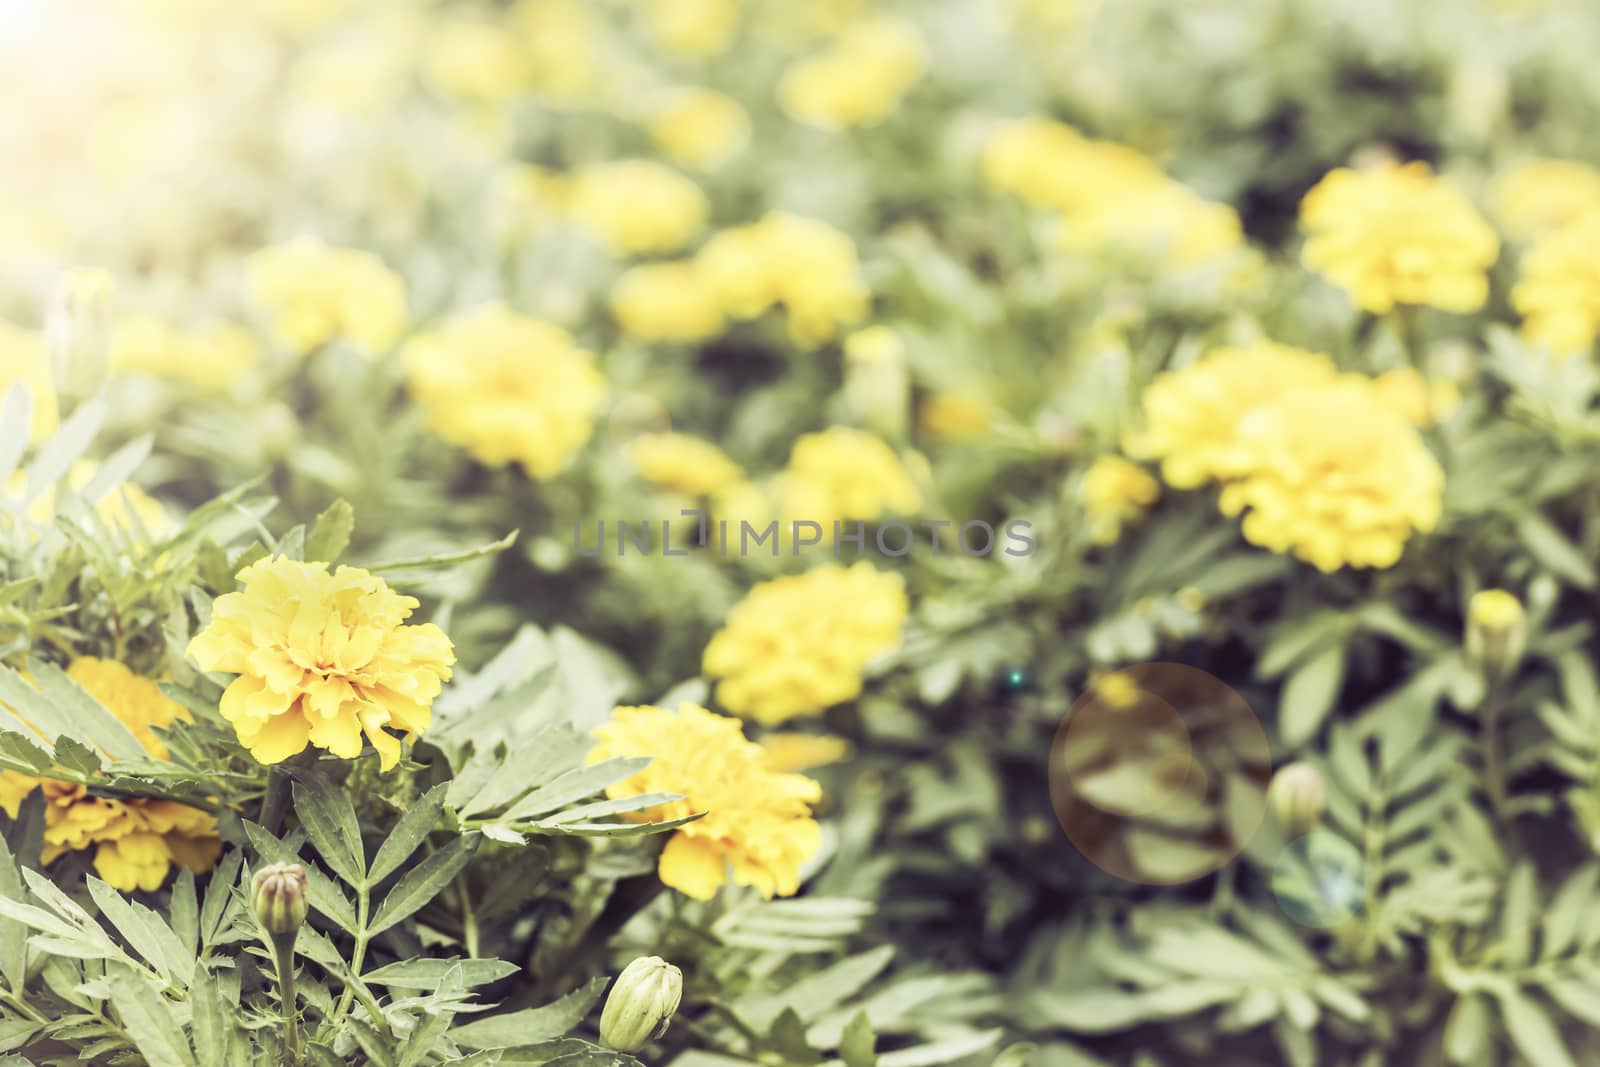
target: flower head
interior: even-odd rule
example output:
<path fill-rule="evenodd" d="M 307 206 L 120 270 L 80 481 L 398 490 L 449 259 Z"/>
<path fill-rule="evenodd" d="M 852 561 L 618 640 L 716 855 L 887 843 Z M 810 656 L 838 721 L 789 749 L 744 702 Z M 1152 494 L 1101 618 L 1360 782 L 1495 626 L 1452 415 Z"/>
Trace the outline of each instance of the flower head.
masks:
<path fill-rule="evenodd" d="M 619 1051 L 636 1052 L 649 1041 L 663 1037 L 680 1003 L 682 992 L 682 974 L 678 968 L 655 956 L 636 958 L 619 975 L 605 1001 L 599 1029 L 602 1043 Z"/>
<path fill-rule="evenodd" d="M 888 514 L 910 514 L 920 506 L 924 497 L 899 457 L 881 438 L 862 430 L 837 425 L 820 432 L 803 435 L 794 442 L 788 465 L 779 478 L 780 509 L 785 520 L 809 520 L 828 528 L 837 520 L 873 520 Z"/>
<path fill-rule="evenodd" d="M 1364 170 L 1337 169 L 1329 174 L 1303 198 L 1300 221 L 1308 237 L 1301 256 L 1306 266 L 1321 273 L 1350 294 L 1358 306 L 1375 314 L 1387 314 L 1397 305 L 1427 305 L 1458 313 L 1471 313 L 1482 307 L 1488 292 L 1487 272 L 1498 256 L 1499 240 L 1493 229 L 1459 190 L 1433 175 L 1427 164 L 1416 162 Z"/>
<path fill-rule="evenodd" d="M 785 73 L 779 85 L 779 99 L 787 114 L 804 122 L 827 129 L 872 125 L 891 115 L 907 92 L 924 76 L 928 60 L 923 39 L 913 24 L 891 16 L 881 16 L 861 21 L 845 30 L 827 50 L 794 63 Z"/>
<path fill-rule="evenodd" d="M 1600 170 L 1581 162 L 1563 160 L 1537 159 L 1523 163 L 1498 177 L 1492 191 L 1495 212 L 1511 235 L 1520 238 L 1531 238 L 1562 228 L 1600 210 Z"/>
<path fill-rule="evenodd" d="M 492 467 L 518 462 L 532 478 L 548 479 L 562 471 L 591 435 L 594 416 L 604 398 L 605 384 L 589 353 L 579 348 L 565 329 L 517 314 L 501 303 L 491 303 L 449 319 L 434 331 L 415 337 L 404 350 L 410 387 L 432 429 L 447 442 L 467 449 L 477 460 Z"/>
<path fill-rule="evenodd" d="M 1159 497 L 1159 484 L 1144 468 L 1118 455 L 1108 454 L 1097 458 L 1084 475 L 1079 488 L 1079 498 L 1085 510 L 1092 538 L 1099 544 L 1112 544 L 1118 539 L 1124 526 L 1138 522 Z"/>
<path fill-rule="evenodd" d="M 190 383 L 203 389 L 224 391 L 255 366 L 258 359 L 258 347 L 249 332 L 235 325 L 217 324 L 195 329 L 181 329 L 166 320 L 145 313 L 123 317 L 112 331 L 110 358 L 112 371 L 117 374 L 144 375 Z"/>
<path fill-rule="evenodd" d="M 811 805 L 822 798 L 818 783 L 799 775 L 773 772 L 764 748 L 745 738 L 741 722 L 685 702 L 675 712 L 653 706 L 619 707 L 595 733 L 599 743 L 587 758 L 591 764 L 615 757 L 650 756 L 651 763 L 636 775 L 607 787 L 608 797 L 621 798 L 660 792 L 681 794 L 683 798 L 627 815 L 637 821 L 665 821 L 704 812 L 704 816 L 677 829 L 661 854 L 658 873 L 665 884 L 696 899 L 710 899 L 731 874 L 734 883 L 755 887 L 764 897 L 793 895 L 798 889 L 800 868 L 821 846 L 820 828 L 811 816 Z"/>
<path fill-rule="evenodd" d="M 782 212 L 769 214 L 757 223 L 718 232 L 698 251 L 695 262 L 730 318 L 753 319 L 779 304 L 788 311 L 790 334 L 797 344 L 809 348 L 825 343 L 867 315 L 871 296 L 862 277 L 853 242 L 847 235 L 822 222 Z"/>
<path fill-rule="evenodd" d="M 861 692 L 864 672 L 872 660 L 898 645 L 908 609 L 904 583 L 898 574 L 880 572 L 864 561 L 847 568 L 832 564 L 758 584 L 730 612 L 724 627 L 713 636 L 703 655 L 703 671 L 718 680 L 716 700 L 728 709 L 770 725 L 823 710 L 856 697 Z"/>
<path fill-rule="evenodd" d="M 703 497 L 730 487 L 744 477 L 741 468 L 713 443 L 688 435 L 675 433 L 644 434 L 629 443 L 627 450 L 641 476 L 651 483 L 694 497 Z"/>
<path fill-rule="evenodd" d="M 667 155 L 682 165 L 699 170 L 711 170 L 730 159 L 745 147 L 750 137 L 750 118 L 741 104 L 733 98 L 712 89 L 686 89 L 674 94 L 650 122 L 649 131 L 656 145 Z"/>
<path fill-rule="evenodd" d="M 407 322 L 405 282 L 373 254 L 360 250 L 332 247 L 314 238 L 302 238 L 257 252 L 248 263 L 248 287 L 251 300 L 269 316 L 279 337 L 296 353 L 304 354 L 341 336 L 369 355 L 383 354 L 396 342 Z"/>
<path fill-rule="evenodd" d="M 252 879 L 251 905 L 253 913 L 263 928 L 273 937 L 291 937 L 298 932 L 309 911 L 307 896 L 307 875 L 303 865 L 292 863 L 275 863 L 257 870 Z"/>
<path fill-rule="evenodd" d="M 716 293 L 692 261 L 641 263 L 624 272 L 613 286 L 610 296 L 611 308 L 620 325 L 630 336 L 646 341 L 693 343 L 715 337 L 723 331 L 725 320 Z"/>
<path fill-rule="evenodd" d="M 649 32 L 656 42 L 671 56 L 687 60 L 704 60 L 720 54 L 731 45 L 738 31 L 741 9 L 740 0 L 635 0 Z"/>
<path fill-rule="evenodd" d="M 187 652 L 202 670 L 238 674 L 223 694 L 219 710 L 257 761 L 273 765 L 301 751 L 309 744 L 349 760 L 361 755 L 364 734 L 377 750 L 382 770 L 393 768 L 401 753 L 400 738 L 417 736 L 430 724 L 432 702 L 450 676 L 455 654 L 450 640 L 435 624 L 405 625 L 419 601 L 393 592 L 382 579 L 358 568 L 343 566 L 330 573 L 326 563 L 305 563 L 278 557 L 259 560 L 240 573 L 241 590 L 221 596 L 214 604 L 211 621 L 191 642 Z"/>
<path fill-rule="evenodd" d="M 1558 355 L 1568 355 L 1591 348 L 1600 332 L 1600 261 L 1595 253 L 1600 243 L 1600 208 L 1594 213 L 1563 228 L 1548 231 L 1536 240 L 1523 259 L 1521 277 L 1511 293 L 1513 306 L 1524 316 L 1523 333 L 1532 343 L 1549 346 Z"/>
<path fill-rule="evenodd" d="M 672 253 L 684 247 L 704 230 L 709 211 L 707 197 L 694 182 L 668 167 L 646 160 L 618 160 L 592 165 L 577 172 L 572 178 L 569 210 L 576 220 L 595 234 L 615 256 L 626 256 Z"/>

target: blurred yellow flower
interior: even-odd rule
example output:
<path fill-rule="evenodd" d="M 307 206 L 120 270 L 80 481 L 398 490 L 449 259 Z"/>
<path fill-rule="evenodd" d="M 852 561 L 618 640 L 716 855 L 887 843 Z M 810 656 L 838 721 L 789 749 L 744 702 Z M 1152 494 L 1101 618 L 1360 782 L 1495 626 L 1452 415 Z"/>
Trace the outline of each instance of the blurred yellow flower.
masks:
<path fill-rule="evenodd" d="M 247 267 L 249 298 L 268 315 L 279 338 L 297 354 L 305 354 L 341 336 L 372 357 L 386 352 L 397 341 L 407 323 L 406 283 L 372 253 L 330 246 L 317 239 L 304 237 L 254 253 Z"/>
<path fill-rule="evenodd" d="M 1143 468 L 1118 455 L 1106 454 L 1097 458 L 1085 473 L 1079 487 L 1079 499 L 1085 510 L 1092 539 L 1098 544 L 1112 544 L 1119 538 L 1124 527 L 1139 521 L 1160 496 L 1159 483 Z"/>
<path fill-rule="evenodd" d="M 1164 480 L 1176 489 L 1194 488 L 1217 477 L 1233 444 L 1239 422 L 1252 410 L 1288 390 L 1333 383 L 1339 374 L 1326 356 L 1263 340 L 1247 347 L 1224 347 L 1213 350 L 1186 368 L 1158 375 L 1141 396 L 1143 428 L 1129 435 L 1127 450 L 1137 458 L 1160 461 Z"/>
<path fill-rule="evenodd" d="M 1304 263 L 1347 291 L 1359 307 L 1375 314 L 1387 314 L 1397 305 L 1426 305 L 1466 314 L 1482 308 L 1488 293 L 1487 272 L 1498 256 L 1499 238 L 1461 191 L 1434 175 L 1424 162 L 1402 165 L 1383 165 L 1365 170 L 1338 169 L 1327 175 L 1303 199 L 1300 216 L 1307 239 L 1301 255 Z"/>
<path fill-rule="evenodd" d="M 1600 213 L 1600 170 L 1582 162 L 1536 158 L 1516 166 L 1496 178 L 1492 191 L 1495 212 L 1511 235 L 1519 239 L 1531 238 L 1576 222 L 1586 215 Z"/>
<path fill-rule="evenodd" d="M 153 537 L 161 537 L 173 531 L 173 521 L 162 506 L 131 481 L 109 489 L 98 501 L 92 501 L 99 518 L 109 526 L 131 531 L 140 526 Z M 54 522 L 58 504 L 56 490 L 52 487 L 42 492 L 29 504 L 26 515 L 29 520 L 40 527 Z M 81 492 L 89 486 L 98 468 L 95 462 L 84 460 L 73 464 L 66 477 L 66 483 L 73 492 Z M 17 470 L 8 481 L 5 493 L 14 499 L 22 496 L 26 489 L 25 473 Z"/>
<path fill-rule="evenodd" d="M 1346 379 L 1328 385 L 1292 389 L 1241 417 L 1222 466 L 1224 479 L 1220 505 L 1225 515 L 1245 514 L 1242 531 L 1247 540 L 1280 553 L 1290 552 L 1327 573 L 1345 566 L 1386 568 L 1398 561 L 1411 534 L 1431 531 L 1440 518 L 1444 473 L 1414 428 L 1400 415 L 1381 404 L 1375 391 L 1362 379 Z"/>
<path fill-rule="evenodd" d="M 788 311 L 790 336 L 797 344 L 811 349 L 834 338 L 844 329 L 867 317 L 871 299 L 849 236 L 820 221 L 779 212 L 750 225 L 720 231 L 707 241 L 696 256 L 696 264 L 716 291 L 726 314 L 737 319 L 753 319 L 780 304 Z"/>
<path fill-rule="evenodd" d="M 896 109 L 904 96 L 924 75 L 928 62 L 925 45 L 915 25 L 893 16 L 877 16 L 849 26 L 825 51 L 796 62 L 785 73 L 779 85 L 779 99 L 785 111 L 794 118 L 827 129 L 870 125 L 880 122 Z"/>
<path fill-rule="evenodd" d="M 852 746 L 847 740 L 834 736 L 785 731 L 769 733 L 759 739 L 759 743 L 766 752 L 768 768 L 781 773 L 795 773 L 846 760 L 852 752 Z"/>
<path fill-rule="evenodd" d="M 558 326 L 517 314 L 496 301 L 455 316 L 432 331 L 418 335 L 405 348 L 405 361 L 411 392 L 423 410 L 428 425 L 445 441 L 463 448 L 489 467 L 518 462 L 531 477 L 547 480 L 562 471 L 591 436 L 594 417 L 605 396 L 605 383 L 590 354 L 577 346 L 570 335 Z"/>
<path fill-rule="evenodd" d="M 680 250 L 703 231 L 710 209 L 705 195 L 694 182 L 666 166 L 646 160 L 618 160 L 587 166 L 572 176 L 569 209 L 573 217 L 592 232 L 617 256 L 663 254 Z"/>
<path fill-rule="evenodd" d="M 824 544 L 831 540 L 833 522 L 840 520 L 873 520 L 886 515 L 910 515 L 922 505 L 923 495 L 900 458 L 884 440 L 866 431 L 837 426 L 800 436 L 793 445 L 789 461 L 778 480 L 780 509 L 785 521 L 807 520 L 823 525 Z"/>
<path fill-rule="evenodd" d="M 532 86 L 547 104 L 569 104 L 592 101 L 607 74 L 607 66 L 601 47 L 601 27 L 591 0 L 519 0 L 512 9 L 512 20 L 526 55 L 526 70 Z"/>
<path fill-rule="evenodd" d="M 740 0 L 634 0 L 634 6 L 644 20 L 647 31 L 669 56 L 681 59 L 706 59 L 724 52 L 732 43 L 738 31 L 741 12 Z"/>
<path fill-rule="evenodd" d="M 13 387 L 20 384 L 27 388 L 32 398 L 30 442 L 37 443 L 54 433 L 59 421 L 58 401 L 43 340 L 40 335 L 0 320 L 0 404 Z"/>
<path fill-rule="evenodd" d="M 364 735 L 377 751 L 381 769 L 387 771 L 399 761 L 402 737 L 410 739 L 429 728 L 432 703 L 450 676 L 455 654 L 450 640 L 436 624 L 406 625 L 419 601 L 393 592 L 381 578 L 346 565 L 330 573 L 326 563 L 306 563 L 278 557 L 261 559 L 238 574 L 241 590 L 217 598 L 208 624 L 191 640 L 187 653 L 202 670 L 239 674 L 224 691 L 219 709 L 253 757 L 266 765 L 280 762 L 312 745 L 347 760 L 361 755 Z"/>
<path fill-rule="evenodd" d="M 723 331 L 725 322 L 718 296 L 693 261 L 642 263 L 629 269 L 618 278 L 610 293 L 610 306 L 618 322 L 627 334 L 640 340 L 691 343 L 715 337 Z"/>
<path fill-rule="evenodd" d="M 532 63 L 517 37 L 503 21 L 472 13 L 449 14 L 436 22 L 425 35 L 420 69 L 427 85 L 444 98 L 471 105 L 497 105 L 506 103 L 529 89 L 532 82 Z"/>
<path fill-rule="evenodd" d="M 255 366 L 259 357 L 258 345 L 247 330 L 231 324 L 216 324 L 186 331 L 157 316 L 142 313 L 125 316 L 114 327 L 111 342 L 111 369 L 116 374 L 145 375 L 189 383 L 208 390 L 221 391 L 228 389 Z"/>
<path fill-rule="evenodd" d="M 713 443 L 693 436 L 675 433 L 645 434 L 628 443 L 627 452 L 641 476 L 651 483 L 694 497 L 703 497 L 723 490 L 739 482 L 743 475 L 741 468 Z"/>
<path fill-rule="evenodd" d="M 742 723 L 685 702 L 675 712 L 653 706 L 617 707 L 610 720 L 594 731 L 599 743 L 587 758 L 590 764 L 617 757 L 650 756 L 650 765 L 632 777 L 607 787 L 608 798 L 619 799 L 660 792 L 680 794 L 684 798 L 626 815 L 632 821 L 667 821 L 705 812 L 705 816 L 676 829 L 661 855 L 658 869 L 661 882 L 695 899 L 710 900 L 731 875 L 734 884 L 754 887 L 765 897 L 793 895 L 799 888 L 800 867 L 821 847 L 821 833 L 809 807 L 821 799 L 821 788 L 809 778 L 772 769 L 765 749 L 744 737 Z"/>
<path fill-rule="evenodd" d="M 703 671 L 717 680 L 716 699 L 724 708 L 771 726 L 799 716 L 815 714 L 859 695 L 868 663 L 899 645 L 908 605 L 903 579 L 897 574 L 880 572 L 864 561 L 845 568 L 832 563 L 799 575 L 782 577 L 756 585 L 731 611 L 724 627 L 713 636 L 704 653 Z"/>
<path fill-rule="evenodd" d="M 920 432 L 935 441 L 944 442 L 980 437 L 991 430 L 997 417 L 997 407 L 985 397 L 965 391 L 955 392 L 937 392 L 923 401 L 918 420 Z"/>
<path fill-rule="evenodd" d="M 211 814 L 175 802 L 145 798 L 93 797 L 83 785 L 0 772 L 0 808 L 15 819 L 22 801 L 37 788 L 45 799 L 42 862 L 49 864 L 66 852 L 95 849 L 93 864 L 100 877 L 113 887 L 126 892 L 158 889 L 174 862 L 198 873 L 213 866 L 222 846 Z M 151 729 L 190 719 L 186 712 L 162 693 L 154 681 L 137 676 L 121 663 L 82 657 L 69 666 L 67 674 L 129 728 L 152 756 L 164 759 L 167 750 Z"/>
<path fill-rule="evenodd" d="M 695 88 L 675 92 L 649 122 L 649 133 L 659 149 L 681 165 L 703 171 L 714 169 L 742 151 L 748 143 L 751 131 L 748 113 L 736 99 L 712 90 Z"/>
<path fill-rule="evenodd" d="M 1548 231 L 1538 237 L 1523 257 L 1520 277 L 1511 294 L 1512 305 L 1524 318 L 1523 333 L 1530 342 L 1547 346 L 1560 356 L 1591 349 L 1600 330 L 1600 242 L 1600 209 L 1593 214 L 1561 228 Z"/>
<path fill-rule="evenodd" d="M 1449 416 L 1460 402 L 1460 392 L 1448 381 L 1429 381 L 1415 368 L 1403 367 L 1386 372 L 1373 379 L 1371 384 L 1379 403 L 1400 415 L 1415 426 L 1431 425 Z"/>

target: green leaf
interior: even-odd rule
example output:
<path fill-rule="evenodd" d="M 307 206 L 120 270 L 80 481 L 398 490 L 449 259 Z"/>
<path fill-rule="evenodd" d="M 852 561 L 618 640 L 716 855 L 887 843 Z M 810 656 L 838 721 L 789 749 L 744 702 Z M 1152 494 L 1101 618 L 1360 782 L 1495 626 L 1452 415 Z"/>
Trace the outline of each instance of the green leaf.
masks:
<path fill-rule="evenodd" d="M 1296 668 L 1284 686 L 1279 707 L 1279 733 L 1285 745 L 1294 748 L 1302 746 L 1314 737 L 1334 705 L 1342 684 L 1345 667 L 1345 645 L 1341 642 L 1329 645 Z"/>
<path fill-rule="evenodd" d="M 194 1045 L 200 1067 L 228 1067 L 227 1053 L 228 1039 L 231 1023 L 223 1004 L 219 979 L 202 965 L 196 972 L 196 980 L 191 988 L 190 1001 L 192 1012 L 192 1033 Z"/>
<path fill-rule="evenodd" d="M 454 1029 L 451 1033 L 452 1040 L 464 1047 L 477 1049 L 508 1048 L 552 1040 L 565 1035 L 583 1020 L 599 1000 L 609 982 L 607 977 L 601 976 L 591 980 L 584 986 L 549 1005 L 480 1019 Z"/>
<path fill-rule="evenodd" d="M 354 528 L 354 510 L 346 500 L 341 498 L 336 500 L 317 517 L 306 540 L 304 557 L 309 561 L 335 563 L 348 547 Z"/>
<path fill-rule="evenodd" d="M 878 1067 L 937 1067 L 941 1065 L 954 1063 L 988 1049 L 998 1042 L 1004 1033 L 999 1028 L 965 1035 L 949 1037 L 881 1055 L 878 1060 Z"/>
<path fill-rule="evenodd" d="M 111 1002 L 132 1041 L 150 1067 L 197 1067 L 193 1052 L 184 1037 L 171 1005 L 146 979 L 135 972 L 124 968 L 114 968 L 108 975 Z"/>
<path fill-rule="evenodd" d="M 26 971 L 26 927 L 18 923 L 0 921 L 0 976 L 4 976 L 8 989 L 19 990 L 23 988 Z M 15 861 L 4 838 L 0 836 L 0 897 L 20 903 L 24 901 L 24 889 Z"/>
<path fill-rule="evenodd" d="M 335 874 L 348 884 L 359 887 L 366 882 L 366 869 L 359 820 L 348 796 L 320 774 L 310 774 L 294 782 L 293 790 L 295 811 L 320 856 Z"/>
<path fill-rule="evenodd" d="M 1532 556 L 1548 570 L 1584 589 L 1593 589 L 1596 583 L 1596 571 L 1587 556 L 1576 547 L 1547 519 L 1537 511 L 1527 511 L 1518 518 L 1516 526 L 1517 535 Z"/>
<path fill-rule="evenodd" d="M 103 397 L 96 397 L 78 407 L 36 454 L 27 469 L 27 482 L 19 505 L 25 508 L 40 496 L 44 491 L 60 482 L 75 463 L 85 455 L 105 418 L 108 408 Z"/>
<path fill-rule="evenodd" d="M 103 749 L 117 760 L 140 760 L 148 758 L 148 753 L 126 725 L 57 666 L 37 658 L 30 658 L 29 671 L 40 694 L 66 717 L 71 728 L 59 732 Z"/>
<path fill-rule="evenodd" d="M 519 531 L 514 530 L 499 540 L 490 544 L 454 553 L 448 553 L 370 564 L 364 568 L 373 573 L 391 573 L 397 571 L 446 568 L 456 566 L 498 554 L 512 547 L 518 539 Z"/>
<path fill-rule="evenodd" d="M 16 383 L 0 399 L 0 485 L 7 485 L 25 453 L 30 438 L 33 406 L 33 398 L 26 384 Z"/>
<path fill-rule="evenodd" d="M 368 884 L 378 884 L 406 861 L 423 842 L 442 816 L 445 796 L 450 783 L 440 783 L 416 800 L 394 825 L 379 848 L 368 872 Z"/>
<path fill-rule="evenodd" d="M 479 847 L 481 837 L 478 833 L 467 833 L 455 839 L 442 849 L 429 856 L 405 875 L 385 895 L 369 927 L 369 934 L 376 935 L 409 916 L 425 905 L 453 881 Z"/>
<path fill-rule="evenodd" d="M 98 878 L 89 875 L 86 880 L 89 893 L 104 916 L 138 954 L 168 981 L 186 988 L 192 979 L 195 961 L 192 955 L 186 955 L 177 936 L 159 915 L 144 905 L 129 900 Z"/>
<path fill-rule="evenodd" d="M 315 865 L 305 864 L 308 886 L 308 901 L 311 907 L 332 920 L 348 933 L 355 934 L 357 924 L 356 913 L 348 897 Z M 298 845 L 291 847 L 274 837 L 257 824 L 245 819 L 243 823 L 248 839 L 266 863 L 299 861 Z"/>
<path fill-rule="evenodd" d="M 840 1058 L 846 1067 L 876 1067 L 877 1059 L 875 1052 L 876 1039 L 870 1022 L 866 1013 L 863 1011 L 856 1014 L 844 1030 L 838 1050 Z"/>
<path fill-rule="evenodd" d="M 650 757 L 618 757 L 566 772 L 520 799 L 505 812 L 501 821 L 516 822 L 527 819 L 533 819 L 581 799 L 594 795 L 613 783 L 630 777 L 649 765 Z"/>
<path fill-rule="evenodd" d="M 363 975 L 363 981 L 370 985 L 381 984 L 393 989 L 433 991 L 452 967 L 460 967 L 461 983 L 467 987 L 491 983 L 518 972 L 520 968 L 515 964 L 498 959 L 482 958 L 459 959 L 423 957 L 389 964 Z"/>
<path fill-rule="evenodd" d="M 1528 1063 L 1542 1067 L 1577 1067 L 1558 1029 L 1546 1011 L 1514 986 L 1497 991 L 1502 1017 L 1512 1041 Z"/>

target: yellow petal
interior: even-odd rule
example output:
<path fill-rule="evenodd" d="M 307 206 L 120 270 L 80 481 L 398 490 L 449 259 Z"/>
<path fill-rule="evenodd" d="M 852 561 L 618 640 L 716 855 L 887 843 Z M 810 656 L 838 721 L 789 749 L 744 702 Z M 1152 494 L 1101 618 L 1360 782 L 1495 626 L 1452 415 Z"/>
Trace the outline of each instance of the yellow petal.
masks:
<path fill-rule="evenodd" d="M 658 874 L 664 884 L 698 900 L 710 900 L 725 881 L 726 876 L 722 853 L 709 841 L 678 832 L 669 841 L 660 858 Z"/>

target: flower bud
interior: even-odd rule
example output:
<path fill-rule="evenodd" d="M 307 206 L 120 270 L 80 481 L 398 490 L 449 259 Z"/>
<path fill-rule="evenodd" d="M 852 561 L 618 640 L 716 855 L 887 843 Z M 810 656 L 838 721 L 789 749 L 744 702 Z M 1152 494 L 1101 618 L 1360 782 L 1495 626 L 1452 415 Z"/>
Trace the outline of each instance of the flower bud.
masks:
<path fill-rule="evenodd" d="M 48 315 L 46 327 L 46 344 L 57 391 L 66 397 L 81 398 L 93 393 L 105 382 L 109 367 L 111 301 L 114 285 L 111 275 L 99 270 L 79 270 L 68 273 L 58 288 Z"/>
<path fill-rule="evenodd" d="M 1297 762 L 1282 767 L 1273 777 L 1268 788 L 1268 803 L 1278 823 L 1289 837 L 1299 837 L 1313 829 L 1321 819 L 1326 803 L 1325 785 L 1321 773 L 1314 767 L 1308 764 Z"/>
<path fill-rule="evenodd" d="M 600 1023 L 600 1039 L 605 1045 L 622 1052 L 634 1052 L 663 1035 L 680 1003 L 682 991 L 682 975 L 678 968 L 655 956 L 636 958 L 619 975 L 605 1002 Z"/>
<path fill-rule="evenodd" d="M 1490 681 L 1503 678 L 1512 672 L 1522 657 L 1526 640 L 1526 614 L 1521 602 L 1511 593 L 1496 588 L 1475 593 L 1469 604 L 1466 634 L 1466 648 L 1469 659 L 1481 667 Z"/>
<path fill-rule="evenodd" d="M 253 877 L 251 902 L 254 914 L 265 930 L 275 939 L 285 937 L 292 938 L 304 922 L 308 912 L 306 871 L 300 864 L 274 863 L 257 871 Z"/>

